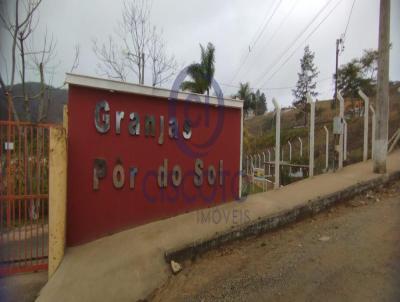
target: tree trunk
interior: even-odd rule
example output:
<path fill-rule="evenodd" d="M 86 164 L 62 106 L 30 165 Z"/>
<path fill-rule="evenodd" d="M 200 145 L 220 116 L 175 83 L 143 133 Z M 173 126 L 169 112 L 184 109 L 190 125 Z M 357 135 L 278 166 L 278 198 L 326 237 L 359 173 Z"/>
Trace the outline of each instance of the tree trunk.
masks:
<path fill-rule="evenodd" d="M 24 45 L 23 41 L 24 41 L 22 37 L 20 37 L 20 41 L 21 55 L 21 65 L 22 63 L 21 70 L 21 77 L 23 94 L 24 102 L 25 119 L 28 121 L 31 121 L 30 111 L 30 107 L 28 95 L 26 90 L 25 75 L 25 60 L 24 49 Z"/>
<path fill-rule="evenodd" d="M 43 63 L 40 63 L 39 65 L 40 77 L 40 81 L 41 85 L 40 92 L 39 104 L 37 122 L 42 122 L 46 117 L 47 119 L 48 107 L 48 103 L 49 101 L 45 94 L 46 88 L 44 77 Z"/>
<path fill-rule="evenodd" d="M 307 110 L 307 103 L 305 102 L 303 107 L 304 117 L 304 127 L 308 126 L 307 125 L 307 113 L 308 115 Z"/>

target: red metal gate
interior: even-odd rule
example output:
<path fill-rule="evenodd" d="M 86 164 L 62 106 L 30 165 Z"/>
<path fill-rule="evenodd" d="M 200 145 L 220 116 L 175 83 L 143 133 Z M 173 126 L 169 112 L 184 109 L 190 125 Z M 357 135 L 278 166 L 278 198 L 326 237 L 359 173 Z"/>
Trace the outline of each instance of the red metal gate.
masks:
<path fill-rule="evenodd" d="M 48 269 L 48 176 L 49 142 L 49 125 L 9 121 L 0 121 L 0 256 L 0 276 L 15 273 Z"/>

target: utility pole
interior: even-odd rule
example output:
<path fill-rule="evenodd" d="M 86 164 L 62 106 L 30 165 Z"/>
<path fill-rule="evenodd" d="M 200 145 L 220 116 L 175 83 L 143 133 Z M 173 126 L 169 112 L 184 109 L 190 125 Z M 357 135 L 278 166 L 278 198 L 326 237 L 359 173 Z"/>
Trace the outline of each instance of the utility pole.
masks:
<path fill-rule="evenodd" d="M 376 128 L 374 149 L 374 157 L 373 172 L 382 174 L 387 172 L 386 163 L 388 144 L 388 128 L 389 106 L 389 64 L 390 32 L 390 0 L 380 0 L 380 7 L 379 30 L 378 55 L 377 91 L 376 116 Z"/>
<path fill-rule="evenodd" d="M 338 92 L 338 84 L 337 86 L 338 80 L 338 72 L 339 58 L 340 46 L 343 41 L 342 38 L 338 38 L 340 39 L 336 39 L 336 54 L 335 75 L 335 88 L 334 97 L 332 101 L 332 107 L 335 111 L 337 115 L 337 110 L 338 96 L 337 98 Z M 333 134 L 332 155 L 333 153 L 332 160 L 332 169 L 335 170 L 335 162 L 336 158 L 335 153 L 335 145 L 337 145 L 338 137 L 338 135 Z M 339 141 L 340 143 L 340 139 L 339 137 Z"/>
<path fill-rule="evenodd" d="M 341 38 L 336 40 L 336 57 L 335 74 L 335 90 L 333 108 L 336 108 L 337 101 L 337 96 L 338 88 L 337 90 L 338 72 L 338 64 L 339 54 L 340 50 L 339 47 L 342 42 L 342 40 Z"/>

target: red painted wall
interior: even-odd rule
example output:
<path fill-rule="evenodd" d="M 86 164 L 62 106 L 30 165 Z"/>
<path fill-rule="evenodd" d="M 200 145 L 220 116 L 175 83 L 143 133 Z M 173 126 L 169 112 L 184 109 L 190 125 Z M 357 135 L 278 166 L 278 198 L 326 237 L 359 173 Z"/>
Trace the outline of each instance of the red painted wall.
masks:
<path fill-rule="evenodd" d="M 222 130 L 214 143 L 206 148 L 196 148 L 194 144 L 202 144 L 210 137 L 217 126 L 220 109 L 207 105 L 208 115 L 204 105 L 180 101 L 176 102 L 176 114 L 181 134 L 185 113 L 192 122 L 199 121 L 198 126 L 193 125 L 191 139 L 184 142 L 190 147 L 208 153 L 200 158 L 204 161 L 203 184 L 200 188 L 194 186 L 193 175 L 187 175 L 179 187 L 174 187 L 169 176 L 167 189 L 159 189 L 155 174 L 165 158 L 169 160 L 168 165 L 169 172 L 177 163 L 181 166 L 183 174 L 193 172 L 196 158 L 187 154 L 180 149 L 175 141 L 168 137 L 169 102 L 164 99 L 133 94 L 114 92 L 70 85 L 68 109 L 69 120 L 68 143 L 68 195 L 67 218 L 67 246 L 77 245 L 120 230 L 168 217 L 196 209 L 213 206 L 225 201 L 231 201 L 238 196 L 240 161 L 240 132 L 241 118 L 240 109 L 224 107 Z M 107 133 L 101 134 L 95 129 L 94 118 L 95 105 L 104 98 L 110 105 L 111 128 Z M 93 171 L 95 158 L 104 158 L 107 163 L 107 174 L 100 182 L 99 191 L 93 190 Z M 219 186 L 218 177 L 215 186 L 210 186 L 207 181 L 207 168 L 211 163 L 218 173 L 219 160 L 223 160 L 225 174 L 224 186 Z M 112 180 L 112 171 L 117 160 L 121 161 L 125 171 L 125 186 L 121 189 L 115 189 Z M 128 135 L 129 112 L 137 112 L 140 116 L 140 136 Z M 154 115 L 156 120 L 156 137 L 145 137 L 144 120 L 146 114 Z M 125 111 L 125 117 L 122 121 L 120 136 L 115 133 L 115 111 Z M 164 145 L 158 145 L 159 115 L 164 115 Z M 138 168 L 134 189 L 129 189 L 129 169 L 132 165 Z M 214 193 L 216 197 L 207 200 Z"/>

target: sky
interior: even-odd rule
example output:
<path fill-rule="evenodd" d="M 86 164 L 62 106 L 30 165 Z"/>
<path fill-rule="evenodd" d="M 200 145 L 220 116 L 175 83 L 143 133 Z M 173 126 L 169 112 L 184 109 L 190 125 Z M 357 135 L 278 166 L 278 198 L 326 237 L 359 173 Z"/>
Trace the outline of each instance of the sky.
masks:
<path fill-rule="evenodd" d="M 344 48 L 339 57 L 339 64 L 348 63 L 351 59 L 362 56 L 364 49 L 378 48 L 379 0 L 236 0 L 226 1 L 204 0 L 152 0 L 151 5 L 151 22 L 162 31 L 168 52 L 174 55 L 180 67 L 199 61 L 200 53 L 199 44 L 213 43 L 216 48 L 216 68 L 215 77 L 225 96 L 232 96 L 237 90 L 240 82 L 249 82 L 253 89 L 259 88 L 266 94 L 269 109 L 273 109 L 271 100 L 274 96 L 282 106 L 289 106 L 293 100 L 291 89 L 295 86 L 300 66 L 299 61 L 307 44 L 315 54 L 315 63 L 319 71 L 317 87 L 319 99 L 331 98 L 333 94 L 333 87 L 332 75 L 335 69 L 335 41 L 346 32 Z M 33 42 L 36 46 L 41 44 L 46 30 L 53 35 L 57 43 L 56 56 L 54 60 L 55 72 L 51 77 L 53 86 L 63 85 L 65 73 L 69 71 L 73 63 L 74 46 L 78 43 L 80 50 L 79 67 L 73 72 L 86 75 L 99 76 L 97 68 L 98 59 L 93 52 L 93 40 L 105 41 L 109 35 L 116 35 L 116 30 L 122 14 L 123 0 L 43 0 L 38 12 L 40 19 L 33 37 Z M 391 0 L 391 23 L 390 80 L 400 80 L 400 0 Z M 9 61 L 9 41 L 3 29 L 0 36 L 0 66 Z M 29 71 L 29 79 L 34 80 L 38 78 L 34 72 Z M 163 87 L 171 88 L 172 80 Z M 150 84 L 148 76 L 145 84 Z"/>

